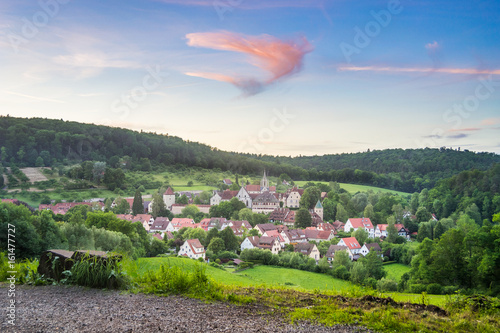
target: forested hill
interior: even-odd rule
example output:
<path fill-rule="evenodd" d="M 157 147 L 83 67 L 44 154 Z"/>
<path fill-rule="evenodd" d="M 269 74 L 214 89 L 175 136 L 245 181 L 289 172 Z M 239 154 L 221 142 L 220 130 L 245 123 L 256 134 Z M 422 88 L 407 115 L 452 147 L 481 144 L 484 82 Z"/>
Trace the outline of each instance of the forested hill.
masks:
<path fill-rule="evenodd" d="M 138 132 L 126 129 L 67 121 L 38 118 L 19 118 L 0 116 L 0 160 L 4 166 L 15 164 L 20 167 L 29 166 L 52 166 L 56 164 L 69 164 L 89 160 L 107 162 L 108 166 L 115 168 L 124 165 L 129 169 L 148 171 L 156 166 L 180 164 L 210 169 L 230 170 L 240 174 L 261 174 L 264 169 L 268 170 L 272 175 L 278 175 L 286 173 L 295 179 L 308 179 L 308 173 L 301 168 L 273 162 L 266 162 L 219 150 L 203 144 L 185 141 L 178 137 L 151 133 Z"/>
<path fill-rule="evenodd" d="M 492 153 L 477 153 L 466 150 L 462 151 L 444 148 L 438 149 L 395 149 L 377 150 L 358 153 L 348 153 L 333 155 L 289 157 L 284 157 L 245 155 L 265 161 L 292 165 L 307 169 L 311 178 L 328 180 L 333 179 L 340 182 L 366 183 L 410 192 L 433 187 L 439 180 L 448 178 L 461 172 L 474 169 L 481 170 L 486 170 L 496 163 L 500 163 L 500 155 Z"/>
<path fill-rule="evenodd" d="M 179 164 L 210 169 L 228 170 L 241 174 L 260 174 L 265 168 L 273 177 L 285 173 L 295 180 L 316 180 L 333 181 L 371 185 L 408 192 L 420 191 L 424 188 L 432 188 L 439 180 L 450 177 L 466 170 L 486 170 L 496 163 L 500 163 L 500 156 L 492 153 L 478 153 L 445 149 L 395 149 L 347 154 L 316 156 L 290 157 L 281 157 L 241 154 L 222 151 L 200 143 L 185 141 L 178 137 L 141 132 L 125 129 L 59 120 L 36 118 L 19 118 L 0 116 L 0 161 L 5 167 L 14 164 L 20 167 L 29 166 L 51 166 L 59 164 L 70 164 L 87 160 L 104 161 L 109 167 L 116 168 L 126 165 L 127 169 L 148 171 L 158 166 Z"/>

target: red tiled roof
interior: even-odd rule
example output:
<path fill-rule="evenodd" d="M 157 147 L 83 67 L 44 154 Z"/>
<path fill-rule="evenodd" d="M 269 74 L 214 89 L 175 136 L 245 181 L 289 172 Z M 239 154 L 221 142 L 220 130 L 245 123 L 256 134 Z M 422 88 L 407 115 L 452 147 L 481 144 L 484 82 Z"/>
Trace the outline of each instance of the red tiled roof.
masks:
<path fill-rule="evenodd" d="M 347 238 L 342 238 L 342 239 L 348 248 L 352 250 L 353 249 L 360 249 L 361 247 L 359 244 L 359 243 L 355 237 L 349 237 Z"/>
<path fill-rule="evenodd" d="M 260 189 L 260 185 L 246 185 L 245 189 L 249 192 L 251 191 L 254 192 L 260 192 L 261 188 Z"/>
<path fill-rule="evenodd" d="M 364 228 L 373 229 L 373 225 L 370 219 L 368 218 L 350 218 L 349 220 L 354 228 L 356 229 L 359 228 Z"/>
<path fill-rule="evenodd" d="M 226 190 L 222 192 L 221 196 L 221 200 L 229 200 L 236 196 L 238 196 L 237 195 L 239 191 L 236 191 Z"/>
<path fill-rule="evenodd" d="M 165 191 L 164 195 L 175 195 L 175 194 L 171 188 L 172 187 L 167 187 L 169 188 Z"/>

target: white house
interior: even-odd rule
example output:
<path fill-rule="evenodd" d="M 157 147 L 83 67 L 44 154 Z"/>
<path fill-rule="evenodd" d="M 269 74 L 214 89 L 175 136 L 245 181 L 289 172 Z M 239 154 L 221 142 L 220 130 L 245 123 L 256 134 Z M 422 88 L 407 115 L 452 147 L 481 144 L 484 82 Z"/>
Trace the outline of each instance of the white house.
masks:
<path fill-rule="evenodd" d="M 295 245 L 294 252 L 298 252 L 303 254 L 315 260 L 319 260 L 320 258 L 320 253 L 315 244 L 309 243 L 299 243 Z"/>
<path fill-rule="evenodd" d="M 341 238 L 341 239 L 337 245 L 342 246 L 346 246 L 348 249 L 349 256 L 353 261 L 354 256 L 360 254 L 361 247 L 359 243 L 356 239 L 355 237 L 349 237 L 347 238 Z"/>
<path fill-rule="evenodd" d="M 355 231 L 361 228 L 365 229 L 368 233 L 370 238 L 374 238 L 375 234 L 374 228 L 372 223 L 370 219 L 368 218 L 349 218 L 345 224 L 344 228 L 344 232 L 348 233 L 351 232 L 351 229 Z"/>
<path fill-rule="evenodd" d="M 201 258 L 205 259 L 205 249 L 198 239 L 190 239 L 185 241 L 183 245 L 181 246 L 179 251 L 178 254 L 180 256 L 187 256 L 187 257 L 196 259 Z"/>
<path fill-rule="evenodd" d="M 301 196 L 301 195 L 298 189 L 294 188 L 290 193 L 286 199 L 286 207 L 293 208 L 299 208 L 299 204 Z"/>
<path fill-rule="evenodd" d="M 245 238 L 240 247 L 241 251 L 248 249 L 256 248 L 258 245 L 259 241 L 259 237 L 257 236 L 252 236 Z"/>
<path fill-rule="evenodd" d="M 210 199 L 210 205 L 212 206 L 220 204 L 222 198 L 221 197 L 217 191 L 216 190 L 214 194 Z"/>
<path fill-rule="evenodd" d="M 383 237 L 387 237 L 388 233 L 387 228 L 388 228 L 388 224 L 378 224 L 375 228 L 374 236 L 377 238 Z M 403 224 L 395 224 L 396 230 L 397 228 L 398 235 L 404 237 L 409 240 L 410 239 L 410 235 L 409 230 L 405 228 Z"/>
<path fill-rule="evenodd" d="M 361 249 L 360 250 L 360 255 L 361 253 L 364 257 L 365 256 L 369 253 L 372 248 L 379 253 L 380 256 L 383 257 L 382 250 L 379 244 L 377 243 L 365 243 Z"/>

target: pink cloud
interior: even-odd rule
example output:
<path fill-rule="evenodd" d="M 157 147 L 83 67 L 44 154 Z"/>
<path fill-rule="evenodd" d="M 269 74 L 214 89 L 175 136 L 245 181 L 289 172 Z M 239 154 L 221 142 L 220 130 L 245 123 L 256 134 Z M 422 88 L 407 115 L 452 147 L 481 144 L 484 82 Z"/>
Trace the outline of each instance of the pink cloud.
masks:
<path fill-rule="evenodd" d="M 491 126 L 495 125 L 500 124 L 500 118 L 486 118 L 488 119 L 483 119 L 480 124 L 484 126 Z"/>
<path fill-rule="evenodd" d="M 449 132 L 467 132 L 478 131 L 482 129 L 480 128 L 462 128 L 460 129 L 450 129 Z"/>
<path fill-rule="evenodd" d="M 483 70 L 472 68 L 427 68 L 411 67 L 407 68 L 395 67 L 368 66 L 367 66 L 342 66 L 338 67 L 338 71 L 370 71 L 381 72 L 404 73 L 432 73 L 455 74 L 478 75 L 485 74 L 500 75 L 500 70 L 496 69 L 494 70 Z"/>
<path fill-rule="evenodd" d="M 249 56 L 249 63 L 262 69 L 270 74 L 270 77 L 265 80 L 235 76 L 230 76 L 218 73 L 199 73 L 195 72 L 185 73 L 188 75 L 226 82 L 233 84 L 242 90 L 245 95 L 253 95 L 261 91 L 267 86 L 275 82 L 280 79 L 300 71 L 303 59 L 306 54 L 312 51 L 312 47 L 305 37 L 291 41 L 283 41 L 275 37 L 269 35 L 253 36 L 247 36 L 222 30 L 222 32 L 192 33 L 185 36 L 188 40 L 187 45 L 195 47 L 201 47 L 243 53 Z"/>
<path fill-rule="evenodd" d="M 438 43 L 439 42 L 434 41 L 433 43 L 429 43 L 425 45 L 425 48 L 431 52 L 434 52 L 441 47 L 440 46 Z"/>

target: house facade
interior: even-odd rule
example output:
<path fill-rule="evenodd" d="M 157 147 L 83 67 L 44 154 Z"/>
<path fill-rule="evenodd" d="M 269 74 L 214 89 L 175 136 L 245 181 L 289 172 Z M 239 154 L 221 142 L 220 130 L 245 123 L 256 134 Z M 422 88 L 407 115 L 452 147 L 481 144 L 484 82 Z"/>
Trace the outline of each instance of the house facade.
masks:
<path fill-rule="evenodd" d="M 368 218 L 349 218 L 345 224 L 344 228 L 344 232 L 348 233 L 351 232 L 351 228 L 354 232 L 360 228 L 362 228 L 368 232 L 370 238 L 374 238 L 375 236 L 375 231 L 372 223 L 370 219 Z"/>
<path fill-rule="evenodd" d="M 196 259 L 201 258 L 205 259 L 205 249 L 198 239 L 190 239 L 185 241 L 183 245 L 181 246 L 179 251 L 178 254 L 180 256 L 186 256 L 190 258 Z"/>

